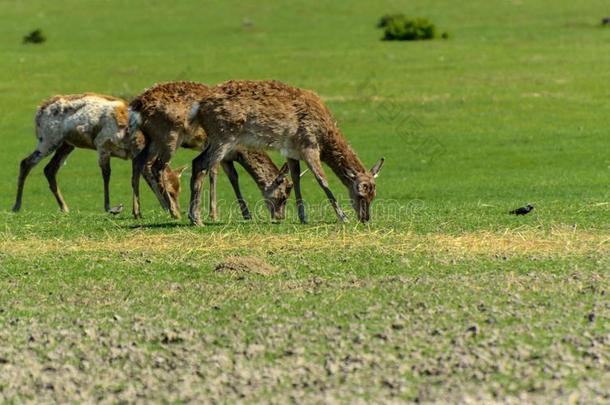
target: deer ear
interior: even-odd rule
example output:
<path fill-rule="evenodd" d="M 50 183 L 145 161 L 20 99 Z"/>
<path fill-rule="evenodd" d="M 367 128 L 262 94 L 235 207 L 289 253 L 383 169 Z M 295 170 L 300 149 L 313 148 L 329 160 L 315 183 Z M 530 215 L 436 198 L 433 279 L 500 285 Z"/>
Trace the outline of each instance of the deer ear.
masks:
<path fill-rule="evenodd" d="M 288 163 L 283 163 L 285 164 L 281 167 L 277 176 L 274 180 L 272 184 L 273 187 L 276 187 L 280 185 L 284 180 L 289 171 Z"/>
<path fill-rule="evenodd" d="M 187 165 L 183 165 L 174 171 L 174 172 L 178 177 L 182 177 L 181 176 L 187 168 Z"/>
<path fill-rule="evenodd" d="M 377 177 L 384 163 L 384 157 L 380 158 L 378 162 L 372 167 L 371 172 L 371 173 L 375 179 Z"/>

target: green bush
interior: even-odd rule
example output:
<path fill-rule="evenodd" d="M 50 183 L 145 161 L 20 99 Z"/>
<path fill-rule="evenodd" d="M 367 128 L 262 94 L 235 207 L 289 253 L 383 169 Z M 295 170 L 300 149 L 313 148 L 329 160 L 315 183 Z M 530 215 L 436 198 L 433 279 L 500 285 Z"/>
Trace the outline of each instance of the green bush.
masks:
<path fill-rule="evenodd" d="M 26 44 L 30 43 L 34 44 L 38 44 L 42 43 L 46 41 L 46 38 L 40 29 L 36 29 L 27 35 L 23 37 L 23 43 Z"/>
<path fill-rule="evenodd" d="M 412 18 L 400 13 L 394 14 L 387 14 L 383 16 L 378 20 L 377 27 L 384 29 L 384 33 L 383 40 L 420 40 L 433 39 L 438 37 L 435 25 L 425 18 Z M 451 35 L 447 32 L 442 32 L 440 36 L 443 39 L 449 39 Z"/>
<path fill-rule="evenodd" d="M 436 27 L 428 19 L 422 18 L 410 18 L 400 15 L 399 16 L 388 20 L 385 25 L 384 40 L 424 40 L 436 38 Z"/>
<path fill-rule="evenodd" d="M 377 24 L 377 28 L 385 28 L 389 23 L 391 21 L 395 19 L 401 19 L 406 18 L 404 14 L 386 14 L 380 18 Z"/>

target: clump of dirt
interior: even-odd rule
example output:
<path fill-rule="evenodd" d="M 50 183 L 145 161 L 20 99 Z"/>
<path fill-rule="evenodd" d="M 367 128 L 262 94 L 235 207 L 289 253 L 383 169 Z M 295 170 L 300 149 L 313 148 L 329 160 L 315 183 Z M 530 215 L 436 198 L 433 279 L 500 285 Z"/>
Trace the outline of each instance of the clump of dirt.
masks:
<path fill-rule="evenodd" d="M 229 256 L 224 261 L 217 264 L 215 268 L 215 272 L 222 272 L 242 276 L 249 274 L 256 274 L 264 276 L 269 276 L 280 273 L 282 271 L 261 259 L 254 256 Z"/>

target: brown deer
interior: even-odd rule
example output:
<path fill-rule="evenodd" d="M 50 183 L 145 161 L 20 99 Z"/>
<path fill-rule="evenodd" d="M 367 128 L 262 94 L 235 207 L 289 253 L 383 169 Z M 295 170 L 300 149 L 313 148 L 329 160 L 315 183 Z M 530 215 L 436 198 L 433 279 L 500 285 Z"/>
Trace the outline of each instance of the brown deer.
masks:
<path fill-rule="evenodd" d="M 158 84 L 136 97 L 129 105 L 129 121 L 130 133 L 142 131 L 146 139 L 146 147 L 133 161 L 132 185 L 134 198 L 133 212 L 135 217 L 140 217 L 139 200 L 139 178 L 143 168 L 148 165 L 152 166 L 153 183 L 156 188 L 159 200 L 175 219 L 180 217 L 179 207 L 167 194 L 160 171 L 173 157 L 178 146 L 202 151 L 207 141 L 207 136 L 201 127 L 191 127 L 188 122 L 188 116 L 194 103 L 209 95 L 211 88 L 200 83 L 183 81 Z M 225 155 L 219 163 L 228 176 L 235 193 L 244 219 L 250 219 L 251 215 L 240 191 L 237 172 L 234 166 L 234 162 L 240 163 L 252 177 L 261 191 L 273 219 L 283 219 L 285 215 L 285 205 L 293 185 L 287 178 L 288 168 L 286 164 L 280 171 L 266 153 L 236 149 Z M 216 164 L 210 170 L 210 217 L 215 220 L 217 216 L 216 199 Z"/>
<path fill-rule="evenodd" d="M 302 223 L 306 222 L 304 206 L 301 194 L 299 176 L 299 161 L 304 160 L 325 192 L 339 219 L 346 222 L 346 217 L 329 188 L 321 163 L 325 162 L 334 172 L 348 189 L 353 206 L 360 221 L 365 222 L 370 219 L 370 205 L 375 195 L 375 180 L 385 160 L 381 158 L 370 171 L 365 168 L 340 131 L 330 112 L 317 95 L 310 91 L 298 89 L 276 81 L 230 81 L 212 88 L 212 93 L 202 99 L 194 106 L 189 119 L 203 128 L 208 135 L 208 145 L 205 151 L 193 160 L 193 172 L 191 180 L 191 198 L 189 216 L 192 224 L 200 225 L 200 199 L 203 177 L 218 162 L 237 148 L 264 149 L 272 148 L 279 151 L 287 159 L 295 190 L 299 218 Z"/>
<path fill-rule="evenodd" d="M 57 173 L 70 153 L 76 148 L 95 149 L 98 153 L 98 162 L 101 169 L 104 185 L 104 210 L 110 211 L 109 182 L 111 173 L 110 157 L 118 157 L 122 159 L 132 158 L 143 146 L 143 134 L 135 134 L 132 140 L 125 135 L 128 122 L 128 107 L 126 101 L 110 96 L 91 93 L 73 95 L 57 95 L 46 100 L 38 107 L 35 117 L 35 127 L 38 144 L 34 152 L 21 161 L 16 200 L 13 208 L 14 212 L 20 211 L 25 181 L 32 168 L 38 164 L 42 159 L 55 152 L 50 162 L 45 166 L 44 171 L 50 187 L 62 211 L 68 212 L 68 208 L 59 189 L 56 178 Z M 167 180 L 169 194 L 172 200 L 177 201 L 180 189 L 180 176 L 185 168 L 174 171 L 164 166 L 163 175 Z"/>

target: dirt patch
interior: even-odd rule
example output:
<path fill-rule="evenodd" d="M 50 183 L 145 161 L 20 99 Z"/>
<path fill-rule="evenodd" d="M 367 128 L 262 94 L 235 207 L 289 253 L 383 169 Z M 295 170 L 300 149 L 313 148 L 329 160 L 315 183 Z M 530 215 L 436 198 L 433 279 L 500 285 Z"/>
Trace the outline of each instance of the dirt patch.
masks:
<path fill-rule="evenodd" d="M 282 271 L 259 258 L 252 256 L 229 256 L 223 261 L 217 264 L 214 271 L 241 276 L 248 274 L 255 274 L 265 276 L 269 276 L 280 273 Z"/>

